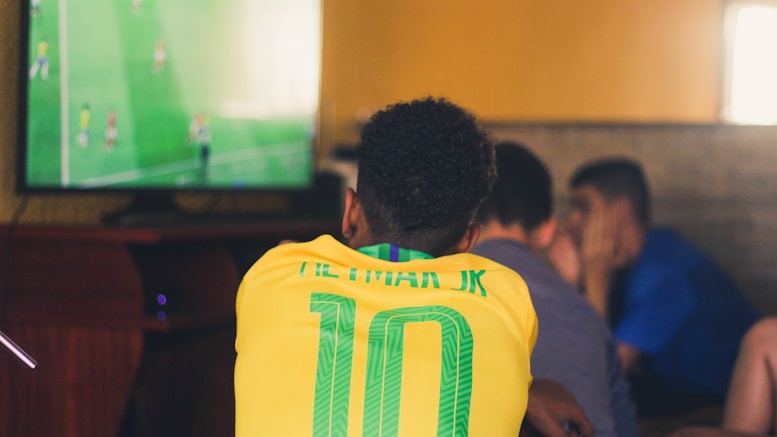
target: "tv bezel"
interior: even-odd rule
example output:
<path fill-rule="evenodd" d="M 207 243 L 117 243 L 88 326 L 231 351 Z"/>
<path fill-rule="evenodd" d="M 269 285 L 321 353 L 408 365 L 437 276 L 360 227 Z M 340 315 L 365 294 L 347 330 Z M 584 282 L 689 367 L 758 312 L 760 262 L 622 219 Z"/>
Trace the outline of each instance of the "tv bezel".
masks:
<path fill-rule="evenodd" d="M 31 24 L 30 7 L 30 0 L 20 0 L 19 27 L 20 51 L 18 60 L 17 131 L 15 193 L 20 194 L 85 195 L 95 194 L 108 195 L 132 195 L 139 199 L 143 198 L 150 199 L 150 203 L 162 205 L 164 198 L 173 198 L 178 195 L 195 194 L 236 194 L 240 193 L 255 194 L 282 194 L 302 196 L 315 192 L 320 174 L 317 169 L 320 161 L 320 112 L 321 90 L 319 85 L 318 108 L 314 125 L 314 133 L 310 145 L 311 161 L 310 172 L 307 185 L 264 185 L 228 186 L 188 185 L 183 187 L 167 186 L 121 186 L 88 188 L 75 186 L 39 185 L 29 183 L 28 177 L 28 151 L 29 95 L 30 79 L 28 74 L 30 58 L 30 28 Z M 319 72 L 319 82 L 322 77 Z"/>

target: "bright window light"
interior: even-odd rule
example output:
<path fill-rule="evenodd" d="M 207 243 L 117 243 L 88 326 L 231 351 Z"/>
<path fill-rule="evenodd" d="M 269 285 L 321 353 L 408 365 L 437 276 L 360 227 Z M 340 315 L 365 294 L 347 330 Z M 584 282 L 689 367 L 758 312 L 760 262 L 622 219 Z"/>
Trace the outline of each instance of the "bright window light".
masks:
<path fill-rule="evenodd" d="M 725 98 L 723 117 L 725 121 L 744 124 L 777 124 L 777 7 L 776 3 L 764 4 L 738 2 L 730 4 L 727 14 L 727 49 L 728 47 Z"/>

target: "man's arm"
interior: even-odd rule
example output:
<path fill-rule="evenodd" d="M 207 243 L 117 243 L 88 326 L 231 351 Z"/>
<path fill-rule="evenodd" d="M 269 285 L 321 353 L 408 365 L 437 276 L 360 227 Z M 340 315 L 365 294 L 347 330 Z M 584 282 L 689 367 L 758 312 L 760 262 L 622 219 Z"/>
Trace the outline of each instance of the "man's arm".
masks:
<path fill-rule="evenodd" d="M 587 267 L 585 273 L 583 283 L 583 294 L 585 298 L 598 315 L 605 321 L 609 320 L 609 310 L 608 306 L 611 277 L 611 273 L 608 269 L 593 268 Z"/>
<path fill-rule="evenodd" d="M 621 367 L 624 375 L 629 375 L 635 366 L 641 356 L 641 352 L 637 349 L 630 345 L 622 342 L 619 342 L 617 347 L 619 359 L 621 363 Z"/>
<path fill-rule="evenodd" d="M 633 373 L 638 362 L 643 355 L 648 355 L 664 347 L 690 317 L 694 309 L 693 292 L 687 278 L 671 276 L 664 280 L 656 282 L 655 278 L 651 278 L 651 282 L 647 285 L 638 280 L 633 290 L 635 295 L 640 296 L 639 300 L 630 301 L 633 308 L 625 313 L 619 323 L 617 330 L 617 350 L 622 369 L 626 375 Z"/>
<path fill-rule="evenodd" d="M 563 279 L 577 289 L 581 287 L 581 268 L 578 250 L 571 232 L 563 225 L 558 228 L 550 245 L 547 249 L 547 260 L 553 267 L 559 275 Z"/>
<path fill-rule="evenodd" d="M 535 379 L 530 386 L 527 410 L 521 430 L 520 436 L 527 437 L 541 436 L 550 437 L 594 437 L 594 428 L 575 398 L 563 385 L 548 379 Z"/>
<path fill-rule="evenodd" d="M 608 302 L 611 282 L 616 266 L 615 262 L 616 238 L 613 232 L 615 219 L 605 212 L 591 213 L 583 232 L 580 250 L 580 255 L 583 273 L 583 289 L 586 298 L 594 309 L 605 321 L 609 320 Z"/>
<path fill-rule="evenodd" d="M 608 305 L 609 293 L 612 277 L 615 270 L 615 236 L 613 232 L 613 218 L 603 212 L 592 213 L 583 230 L 579 247 L 575 244 L 573 236 L 564 226 L 560 227 L 552 243 L 548 249 L 547 258 L 561 277 L 584 293 L 585 298 L 594 309 L 604 320 L 608 320 Z"/>

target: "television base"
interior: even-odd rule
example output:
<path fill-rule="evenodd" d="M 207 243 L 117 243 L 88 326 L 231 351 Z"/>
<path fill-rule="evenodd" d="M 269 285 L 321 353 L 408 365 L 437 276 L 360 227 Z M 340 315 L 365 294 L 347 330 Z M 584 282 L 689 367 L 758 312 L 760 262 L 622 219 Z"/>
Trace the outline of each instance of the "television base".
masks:
<path fill-rule="evenodd" d="M 150 193 L 138 193 L 134 194 L 132 202 L 125 208 L 115 212 L 103 216 L 103 223 L 108 224 L 125 226 L 158 224 L 171 224 L 180 221 L 181 217 L 186 214 L 176 203 L 174 197 L 174 193 L 164 192 L 159 193 L 154 192 Z"/>
<path fill-rule="evenodd" d="M 304 189 L 282 191 L 289 203 L 285 211 L 255 212 L 219 211 L 208 213 L 191 213 L 180 207 L 175 200 L 176 193 L 163 191 L 136 192 L 131 203 L 123 209 L 103 216 L 103 224 L 122 226 L 171 226 L 189 224 L 224 224 L 295 218 L 300 219 L 338 219 L 342 216 L 343 196 L 345 188 L 344 178 L 339 174 L 327 171 L 316 173 L 311 187 Z"/>

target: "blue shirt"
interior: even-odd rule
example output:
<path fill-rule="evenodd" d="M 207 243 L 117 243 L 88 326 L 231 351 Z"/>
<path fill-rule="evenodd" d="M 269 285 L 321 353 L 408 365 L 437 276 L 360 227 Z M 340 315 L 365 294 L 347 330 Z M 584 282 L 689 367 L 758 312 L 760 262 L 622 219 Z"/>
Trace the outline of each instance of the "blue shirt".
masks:
<path fill-rule="evenodd" d="M 611 321 L 617 339 L 638 349 L 648 358 L 646 369 L 649 377 L 660 389 L 680 394 L 724 398 L 741 339 L 746 331 L 755 321 L 756 314 L 732 280 L 710 259 L 683 239 L 675 231 L 654 229 L 648 232 L 643 250 L 622 283 L 610 295 L 611 314 L 617 314 L 617 319 Z"/>

